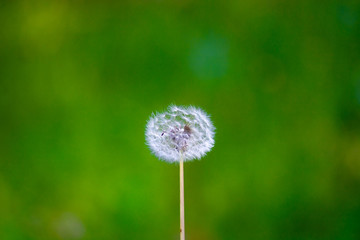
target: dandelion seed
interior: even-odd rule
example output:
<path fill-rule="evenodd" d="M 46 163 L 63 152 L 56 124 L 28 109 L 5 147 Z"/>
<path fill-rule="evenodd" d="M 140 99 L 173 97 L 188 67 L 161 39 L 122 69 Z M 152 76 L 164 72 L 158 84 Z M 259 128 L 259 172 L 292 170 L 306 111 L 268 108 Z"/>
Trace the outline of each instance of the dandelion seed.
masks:
<path fill-rule="evenodd" d="M 188 107 L 170 106 L 167 112 L 153 114 L 148 121 L 146 129 L 146 137 L 147 143 L 152 152 L 160 159 L 170 162 L 179 162 L 181 154 L 184 161 L 199 159 L 209 152 L 214 145 L 214 131 L 215 129 L 207 114 L 199 108 L 193 107 Z"/>

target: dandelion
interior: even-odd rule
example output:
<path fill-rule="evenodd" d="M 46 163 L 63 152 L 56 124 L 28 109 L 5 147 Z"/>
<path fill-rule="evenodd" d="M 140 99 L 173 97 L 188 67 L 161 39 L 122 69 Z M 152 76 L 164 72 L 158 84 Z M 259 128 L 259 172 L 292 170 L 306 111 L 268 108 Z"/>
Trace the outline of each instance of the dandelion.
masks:
<path fill-rule="evenodd" d="M 184 189 L 183 166 L 183 161 L 190 161 L 194 159 L 199 159 L 212 149 L 214 145 L 214 131 L 215 129 L 209 117 L 202 109 L 190 106 L 191 107 L 182 107 L 173 105 L 168 108 L 168 111 L 161 113 L 152 114 L 146 126 L 146 140 L 147 144 L 151 150 L 158 158 L 171 163 L 179 162 L 180 168 L 180 236 L 181 240 L 185 240 L 184 204 Z"/>
<path fill-rule="evenodd" d="M 191 107 L 170 106 L 167 112 L 153 114 L 148 121 L 146 129 L 146 140 L 149 147 L 154 154 L 160 159 L 170 162 L 179 162 L 182 155 L 183 161 L 187 161 L 200 158 L 210 151 L 214 144 L 214 127 L 206 113 L 199 108 Z"/>

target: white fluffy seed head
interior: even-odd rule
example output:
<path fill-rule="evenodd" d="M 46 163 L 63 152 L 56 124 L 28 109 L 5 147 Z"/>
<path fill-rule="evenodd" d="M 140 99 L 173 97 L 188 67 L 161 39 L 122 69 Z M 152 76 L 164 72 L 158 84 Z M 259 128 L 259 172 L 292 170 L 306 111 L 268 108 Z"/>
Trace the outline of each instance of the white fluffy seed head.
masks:
<path fill-rule="evenodd" d="M 147 144 L 153 153 L 160 159 L 170 162 L 179 162 L 181 154 L 184 161 L 199 159 L 212 149 L 214 145 L 214 131 L 215 129 L 209 117 L 202 109 L 190 106 L 191 107 L 184 107 L 171 105 L 166 112 L 153 114 L 150 118 L 147 123 L 145 135 Z"/>

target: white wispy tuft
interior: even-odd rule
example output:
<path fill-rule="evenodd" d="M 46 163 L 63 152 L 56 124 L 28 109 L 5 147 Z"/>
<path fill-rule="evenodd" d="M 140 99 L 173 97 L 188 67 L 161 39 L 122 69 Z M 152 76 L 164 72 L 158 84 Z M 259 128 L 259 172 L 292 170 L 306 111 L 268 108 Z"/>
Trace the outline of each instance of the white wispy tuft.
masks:
<path fill-rule="evenodd" d="M 160 159 L 170 162 L 179 162 L 181 153 L 184 161 L 199 159 L 209 152 L 214 145 L 215 141 L 214 140 L 215 129 L 208 115 L 200 108 L 190 106 L 186 107 L 171 105 L 166 112 L 153 114 L 150 118 L 147 123 L 145 135 L 147 144 L 153 153 Z"/>

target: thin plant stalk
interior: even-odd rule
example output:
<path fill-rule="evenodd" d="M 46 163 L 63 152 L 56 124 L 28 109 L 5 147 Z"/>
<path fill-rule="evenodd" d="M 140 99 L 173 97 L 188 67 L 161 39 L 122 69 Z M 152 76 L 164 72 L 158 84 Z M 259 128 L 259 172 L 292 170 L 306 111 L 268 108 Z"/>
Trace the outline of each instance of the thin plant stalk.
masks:
<path fill-rule="evenodd" d="M 184 178 L 183 161 L 183 157 L 181 153 L 180 160 L 180 198 L 180 240 L 185 240 L 185 223 L 184 206 Z"/>

